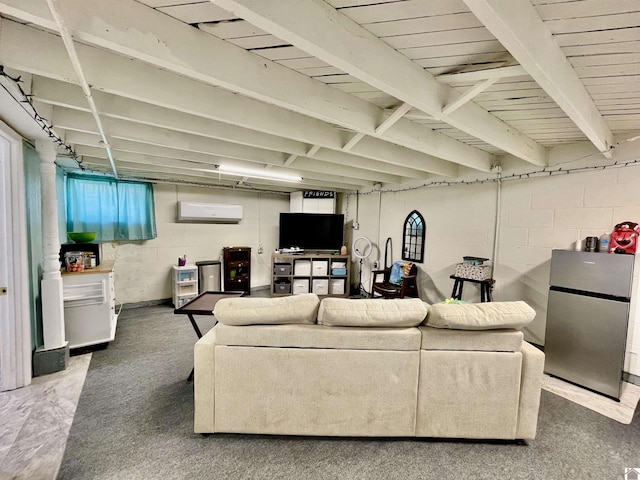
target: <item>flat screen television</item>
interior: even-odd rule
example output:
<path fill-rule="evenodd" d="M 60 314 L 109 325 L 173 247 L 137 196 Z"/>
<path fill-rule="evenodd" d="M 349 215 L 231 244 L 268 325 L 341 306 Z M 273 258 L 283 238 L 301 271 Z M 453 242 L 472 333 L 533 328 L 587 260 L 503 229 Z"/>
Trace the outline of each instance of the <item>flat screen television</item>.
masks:
<path fill-rule="evenodd" d="M 344 214 L 299 213 L 280 213 L 279 238 L 279 248 L 285 248 L 298 247 L 307 250 L 339 250 L 343 244 L 344 218 Z"/>

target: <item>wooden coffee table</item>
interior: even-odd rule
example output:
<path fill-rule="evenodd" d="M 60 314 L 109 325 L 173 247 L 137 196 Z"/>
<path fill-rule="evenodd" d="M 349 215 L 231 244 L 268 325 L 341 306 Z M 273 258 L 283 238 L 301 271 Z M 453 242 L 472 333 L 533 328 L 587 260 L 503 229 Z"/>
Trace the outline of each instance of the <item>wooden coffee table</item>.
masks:
<path fill-rule="evenodd" d="M 174 310 L 174 314 L 186 314 L 198 338 L 202 338 L 202 334 L 195 320 L 194 315 L 198 315 L 213 316 L 213 311 L 216 304 L 220 299 L 234 297 L 245 296 L 245 291 L 208 291 L 200 294 L 189 302 Z M 190 381 L 193 379 L 194 371 L 193 368 L 187 380 Z"/>

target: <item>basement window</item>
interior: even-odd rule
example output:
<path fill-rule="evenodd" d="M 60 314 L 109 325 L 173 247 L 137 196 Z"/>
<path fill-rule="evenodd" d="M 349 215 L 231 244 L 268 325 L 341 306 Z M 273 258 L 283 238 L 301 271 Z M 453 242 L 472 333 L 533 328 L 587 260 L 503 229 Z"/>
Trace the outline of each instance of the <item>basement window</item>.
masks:
<path fill-rule="evenodd" d="M 425 223 L 421 214 L 417 210 L 413 210 L 406 218 L 404 224 L 403 244 L 402 253 L 402 259 L 422 263 L 424 259 L 425 227 Z"/>
<path fill-rule="evenodd" d="M 66 224 L 68 232 L 99 232 L 96 241 L 100 242 L 113 241 L 129 241 L 153 239 L 157 237 L 153 188 L 151 184 L 143 182 L 122 181 L 109 177 L 82 175 L 67 173 L 65 185 Z"/>

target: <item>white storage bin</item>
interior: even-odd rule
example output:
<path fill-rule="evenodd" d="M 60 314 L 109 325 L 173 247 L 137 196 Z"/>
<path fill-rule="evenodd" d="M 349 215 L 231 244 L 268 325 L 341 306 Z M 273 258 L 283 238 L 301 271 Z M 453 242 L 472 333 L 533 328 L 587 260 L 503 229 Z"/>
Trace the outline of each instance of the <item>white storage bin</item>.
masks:
<path fill-rule="evenodd" d="M 312 272 L 313 276 L 324 276 L 328 275 L 328 261 L 326 260 L 316 260 L 312 261 Z"/>
<path fill-rule="evenodd" d="M 332 264 L 332 269 L 346 269 L 346 262 L 344 261 L 333 261 Z"/>
<path fill-rule="evenodd" d="M 197 294 L 197 282 L 193 281 L 188 282 L 182 282 L 176 284 L 176 294 L 179 295 Z"/>
<path fill-rule="evenodd" d="M 294 275 L 299 276 L 311 276 L 311 260 L 295 260 L 294 265 Z"/>
<path fill-rule="evenodd" d="M 330 292 L 328 292 L 329 288 L 329 280 L 327 279 L 314 279 L 312 283 L 312 293 L 314 293 L 318 295 L 326 295 Z"/>
<path fill-rule="evenodd" d="M 329 288 L 329 293 L 333 295 L 343 295 L 345 292 L 345 279 L 333 279 L 330 281 Z"/>
<path fill-rule="evenodd" d="M 178 308 L 182 307 L 185 304 L 190 301 L 194 299 L 197 295 L 193 294 L 193 295 L 178 296 L 175 303 L 175 307 Z"/>
<path fill-rule="evenodd" d="M 309 293 L 309 279 L 294 279 L 292 285 L 292 293 L 295 294 L 302 294 Z"/>

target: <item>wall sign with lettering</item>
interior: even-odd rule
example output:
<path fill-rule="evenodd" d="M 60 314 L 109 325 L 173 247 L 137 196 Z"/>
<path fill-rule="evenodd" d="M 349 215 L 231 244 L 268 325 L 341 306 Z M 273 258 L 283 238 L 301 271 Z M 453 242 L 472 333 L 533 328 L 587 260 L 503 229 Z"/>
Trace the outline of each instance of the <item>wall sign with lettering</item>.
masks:
<path fill-rule="evenodd" d="M 303 194 L 303 198 L 326 198 L 330 199 L 334 198 L 336 192 L 332 191 L 318 191 L 312 190 L 314 191 L 304 191 Z"/>

